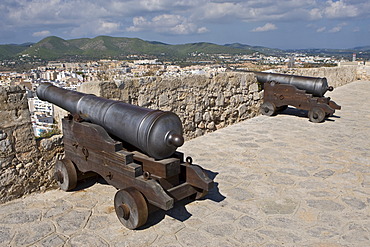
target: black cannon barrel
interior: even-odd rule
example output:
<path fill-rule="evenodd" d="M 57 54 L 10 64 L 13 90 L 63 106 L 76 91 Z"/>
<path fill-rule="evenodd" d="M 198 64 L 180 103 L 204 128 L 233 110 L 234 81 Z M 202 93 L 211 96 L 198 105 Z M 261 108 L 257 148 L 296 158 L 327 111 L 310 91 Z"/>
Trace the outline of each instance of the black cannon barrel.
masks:
<path fill-rule="evenodd" d="M 250 72 L 255 74 L 257 78 L 258 82 L 262 83 L 274 81 L 283 84 L 290 84 L 301 90 L 305 90 L 308 93 L 314 96 L 321 97 L 328 91 L 332 91 L 334 87 L 329 86 L 326 78 L 315 77 L 301 76 L 284 74 L 276 73 L 261 72 L 248 70 L 238 69 L 230 69 L 233 71 Z"/>
<path fill-rule="evenodd" d="M 331 91 L 333 90 L 333 87 L 328 86 L 327 78 L 312 77 L 292 75 L 273 73 L 259 72 L 249 71 L 255 73 L 257 80 L 261 83 L 269 82 L 274 81 L 283 84 L 290 84 L 294 86 L 299 89 L 304 90 L 308 93 L 318 97 L 322 97 L 328 90 Z"/>
<path fill-rule="evenodd" d="M 72 114 L 79 114 L 83 119 L 102 126 L 107 132 L 136 147 L 150 156 L 157 159 L 162 159 L 171 156 L 184 142 L 182 125 L 181 121 L 177 115 L 171 112 L 149 109 L 121 102 L 98 97 L 94 95 L 73 91 L 57 87 L 49 83 L 43 83 L 38 86 L 36 91 L 38 98 L 54 104 L 68 111 Z"/>

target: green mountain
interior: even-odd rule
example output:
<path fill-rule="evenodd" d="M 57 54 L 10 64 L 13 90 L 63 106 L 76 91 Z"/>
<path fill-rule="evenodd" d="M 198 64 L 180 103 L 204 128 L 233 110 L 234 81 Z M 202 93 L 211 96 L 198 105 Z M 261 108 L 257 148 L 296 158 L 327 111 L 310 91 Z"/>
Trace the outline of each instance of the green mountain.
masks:
<path fill-rule="evenodd" d="M 282 50 L 278 49 L 270 48 L 259 46 L 253 46 L 237 43 L 233 43 L 231 44 L 225 44 L 224 46 L 240 49 L 248 50 L 252 52 L 256 52 L 257 51 L 264 54 L 274 55 L 278 55 L 285 54 L 286 52 Z"/>
<path fill-rule="evenodd" d="M 185 57 L 192 53 L 217 54 L 248 54 L 254 51 L 243 49 L 202 42 L 203 43 L 194 43 L 178 45 L 171 45 L 159 42 L 151 41 L 146 41 L 136 38 L 127 38 L 104 36 L 99 36 L 91 39 L 87 38 L 65 40 L 55 36 L 51 36 L 44 39 L 24 50 L 20 50 L 15 54 L 27 54 L 31 56 L 36 56 L 42 59 L 48 60 L 63 59 L 74 57 L 75 58 L 123 58 L 129 55 L 146 55 L 153 56 L 180 57 Z"/>
<path fill-rule="evenodd" d="M 26 54 L 48 60 L 53 59 L 64 58 L 78 55 L 82 54 L 82 51 L 71 43 L 65 40 L 55 36 L 51 36 L 46 38 L 31 46 L 25 50 L 20 53 L 22 54 Z"/>
<path fill-rule="evenodd" d="M 195 54 L 200 54 L 199 59 L 204 59 L 203 54 L 229 54 L 233 55 L 238 54 L 251 54 L 257 52 L 269 55 L 283 55 L 289 52 L 297 52 L 316 55 L 328 55 L 351 56 L 353 52 L 362 52 L 362 57 L 370 55 L 370 46 L 359 47 L 351 49 L 310 49 L 288 50 L 283 50 L 257 46 L 253 46 L 237 43 L 222 45 L 204 42 L 172 45 L 154 41 L 146 41 L 136 38 L 113 37 L 107 36 L 100 36 L 93 38 L 84 38 L 67 40 L 54 36 L 50 36 L 34 44 L 14 45 L 15 44 L 5 45 L 0 45 L 0 59 L 14 58 L 18 56 L 27 54 L 31 56 L 46 60 L 55 60 L 68 59 L 73 60 L 111 58 L 118 59 L 124 59 L 129 55 L 146 55 L 155 57 L 178 58 L 182 59 Z"/>
<path fill-rule="evenodd" d="M 14 57 L 19 53 L 20 53 L 26 49 L 27 49 L 28 46 L 26 45 L 21 45 L 10 44 L 6 45 L 0 45 L 0 59 L 8 59 Z"/>

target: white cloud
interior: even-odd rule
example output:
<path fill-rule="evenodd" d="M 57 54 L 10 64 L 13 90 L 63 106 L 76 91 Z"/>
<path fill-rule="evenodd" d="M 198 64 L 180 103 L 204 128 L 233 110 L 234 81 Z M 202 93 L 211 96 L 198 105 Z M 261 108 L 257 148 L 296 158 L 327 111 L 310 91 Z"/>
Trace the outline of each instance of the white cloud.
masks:
<path fill-rule="evenodd" d="M 51 32 L 47 30 L 42 31 L 36 32 L 35 32 L 31 35 L 34 37 L 43 37 L 50 36 Z"/>
<path fill-rule="evenodd" d="M 142 16 L 133 18 L 133 26 L 127 27 L 126 31 L 134 32 L 143 31 L 149 31 L 149 30 L 161 33 L 180 34 L 203 33 L 209 30 L 205 27 L 199 27 L 195 24 L 191 22 L 186 18 L 182 16 L 178 15 L 163 14 L 163 15 L 156 16 L 149 20 Z"/>
<path fill-rule="evenodd" d="M 175 34 L 197 34 L 210 32 L 211 26 L 213 32 L 222 33 L 222 28 L 237 29 L 236 26 L 248 29 L 251 25 L 258 26 L 254 23 L 267 23 L 266 25 L 255 28 L 254 32 L 272 31 L 278 28 L 283 32 L 281 22 L 285 22 L 284 27 L 290 23 L 306 25 L 306 21 L 315 23 L 315 27 L 310 27 L 317 32 L 336 32 L 343 31 L 343 26 L 329 26 L 332 21 L 342 19 L 354 26 L 358 25 L 365 31 L 365 23 L 369 23 L 370 17 L 370 0 L 364 0 L 264 0 L 80 0 L 76 1 L 56 0 L 0 0 L 0 38 L 6 35 L 11 36 L 17 30 L 30 30 L 34 32 L 33 36 L 38 35 L 43 36 L 38 30 L 51 30 L 54 35 L 66 34 L 64 38 L 87 37 L 95 35 L 107 34 L 122 35 L 124 31 L 136 32 L 143 31 L 150 33 Z M 352 19 L 361 20 L 360 24 L 351 24 Z M 328 29 L 321 29 L 324 25 Z"/>
<path fill-rule="evenodd" d="M 276 25 L 271 23 L 266 23 L 264 26 L 258 27 L 252 30 L 254 32 L 263 32 L 275 30 L 277 29 Z"/>
<path fill-rule="evenodd" d="M 198 28 L 197 33 L 206 33 L 210 31 L 205 27 L 200 27 L 202 28 Z"/>
<path fill-rule="evenodd" d="M 119 31 L 120 25 L 121 24 L 113 22 L 105 21 L 100 20 L 97 27 L 96 32 L 98 34 L 110 34 Z"/>
<path fill-rule="evenodd" d="M 347 23 L 341 23 L 339 24 L 331 29 L 330 28 L 329 33 L 336 33 L 341 31 L 343 27 L 347 25 Z"/>
<path fill-rule="evenodd" d="M 335 26 L 337 27 L 333 27 L 333 28 L 329 30 L 329 33 L 336 33 L 342 30 L 342 27 L 340 26 Z"/>
<path fill-rule="evenodd" d="M 360 12 L 357 6 L 353 5 L 346 4 L 344 0 L 336 1 L 329 0 L 327 3 L 328 5 L 324 11 L 325 16 L 329 18 L 337 18 L 354 17 L 359 16 Z"/>
<path fill-rule="evenodd" d="M 98 19 L 97 20 L 93 20 L 89 22 L 83 23 L 77 26 L 76 26 L 70 30 L 65 32 L 68 36 L 75 37 L 83 37 L 91 35 L 96 35 L 94 36 L 102 35 L 106 35 L 121 32 L 120 25 L 119 23 L 104 20 Z"/>
<path fill-rule="evenodd" d="M 326 29 L 326 27 L 321 27 L 317 29 L 316 28 L 316 32 L 321 33 L 319 32 L 324 32 Z"/>

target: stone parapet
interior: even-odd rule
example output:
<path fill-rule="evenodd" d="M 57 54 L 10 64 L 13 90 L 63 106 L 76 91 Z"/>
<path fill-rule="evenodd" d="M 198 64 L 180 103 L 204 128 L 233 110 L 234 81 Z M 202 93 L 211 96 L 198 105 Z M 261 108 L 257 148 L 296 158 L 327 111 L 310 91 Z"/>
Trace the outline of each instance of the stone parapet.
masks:
<path fill-rule="evenodd" d="M 51 161 L 56 159 L 56 154 L 62 150 L 60 144 L 55 145 L 48 150 L 39 150 L 39 145 L 34 136 L 29 112 L 27 103 L 26 92 L 24 88 L 17 86 L 11 86 L 9 87 L 0 87 L 0 203 L 5 202 L 10 200 L 35 191 L 44 190 L 52 186 L 53 184 L 51 168 Z"/>
<path fill-rule="evenodd" d="M 283 69 L 278 72 L 297 75 L 304 76 L 319 77 L 323 77 L 327 78 L 329 85 L 335 88 L 349 83 L 354 81 L 358 79 L 358 66 L 344 66 L 340 67 L 329 67 L 315 68 L 311 68 Z"/>
<path fill-rule="evenodd" d="M 190 139 L 232 124 L 255 116 L 258 114 L 260 102 L 263 94 L 259 91 L 259 87 L 253 73 L 226 72 L 215 75 L 194 75 L 179 77 L 150 77 L 134 78 L 117 84 L 112 82 L 92 82 L 83 84 L 79 90 L 85 93 L 92 93 L 102 97 L 121 100 L 128 103 L 138 105 L 143 107 L 175 112 L 182 120 L 186 139 Z"/>

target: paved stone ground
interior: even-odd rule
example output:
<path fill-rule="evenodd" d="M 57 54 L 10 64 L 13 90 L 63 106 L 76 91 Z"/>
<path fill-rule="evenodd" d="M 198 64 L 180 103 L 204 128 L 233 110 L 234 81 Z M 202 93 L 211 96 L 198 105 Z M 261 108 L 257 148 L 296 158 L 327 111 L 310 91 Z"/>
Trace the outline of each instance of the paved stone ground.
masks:
<path fill-rule="evenodd" d="M 355 82 L 339 88 L 329 94 L 343 109 L 321 125 L 310 123 L 302 111 L 290 108 L 286 112 L 275 117 L 260 116 L 187 142 L 181 149 L 187 155 L 191 155 L 196 163 L 209 170 L 217 185 L 204 200 L 181 203 L 171 211 L 154 213 L 142 229 L 134 231 L 127 230 L 121 225 L 116 217 L 113 206 L 114 188 L 100 182 L 75 192 L 66 192 L 55 190 L 29 196 L 0 206 L 0 246 L 180 246 L 329 246 L 370 246 L 370 82 Z"/>

